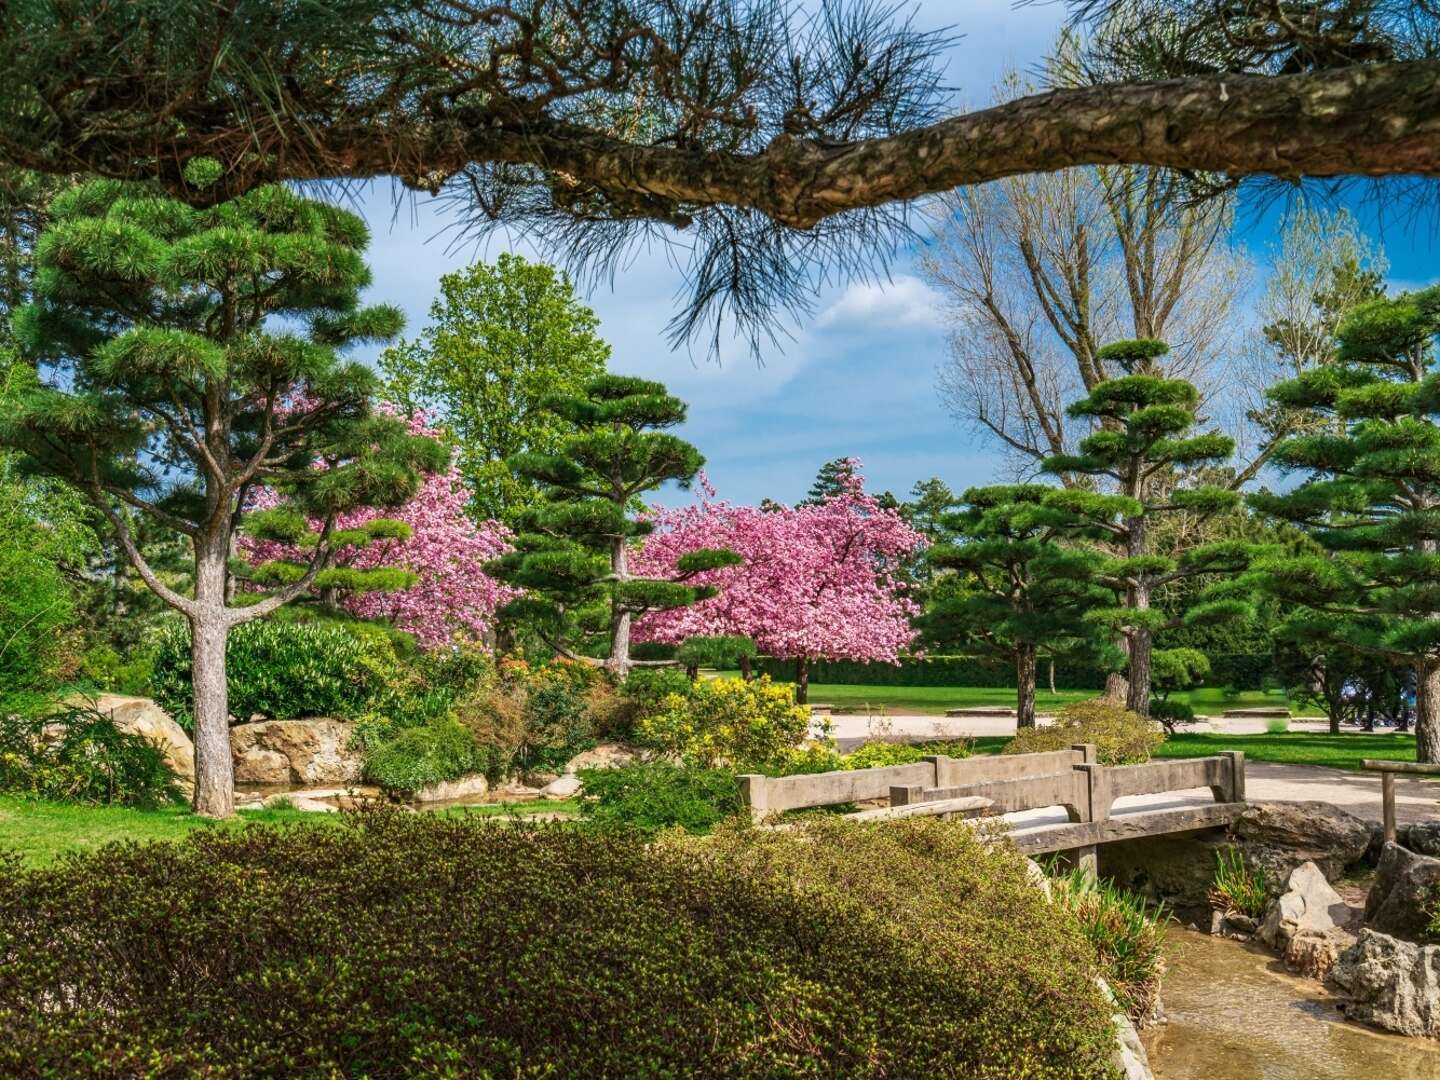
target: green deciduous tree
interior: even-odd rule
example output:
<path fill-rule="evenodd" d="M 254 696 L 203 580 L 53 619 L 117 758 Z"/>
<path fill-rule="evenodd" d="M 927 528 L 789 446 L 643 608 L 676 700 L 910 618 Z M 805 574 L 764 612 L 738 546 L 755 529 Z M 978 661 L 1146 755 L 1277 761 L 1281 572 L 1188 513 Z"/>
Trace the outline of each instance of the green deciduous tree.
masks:
<path fill-rule="evenodd" d="M 1300 611 L 1287 625 L 1287 634 L 1296 640 L 1337 644 L 1382 666 L 1410 666 L 1416 671 L 1416 747 L 1421 762 L 1440 762 L 1440 374 L 1434 370 L 1434 344 L 1440 329 L 1440 287 L 1362 304 L 1340 328 L 1337 362 L 1273 387 L 1271 397 L 1281 407 L 1307 410 L 1323 421 L 1314 431 L 1287 440 L 1274 455 L 1278 465 L 1310 474 L 1306 482 L 1289 493 L 1252 495 L 1251 504 L 1258 510 L 1307 528 L 1324 552 L 1270 559 L 1259 564 L 1251 580 Z"/>
<path fill-rule="evenodd" d="M 1250 607 L 1235 597 L 1212 597 L 1194 605 L 1179 619 L 1151 605 L 1159 588 L 1197 575 L 1232 574 L 1244 569 L 1256 549 L 1240 540 L 1203 543 L 1181 550 L 1159 551 L 1152 540 L 1153 525 L 1163 516 L 1178 514 L 1210 515 L 1237 506 L 1241 497 L 1231 490 L 1206 483 L 1186 484 L 1186 474 L 1224 462 L 1233 451 L 1233 440 L 1217 433 L 1195 433 L 1199 396 L 1192 383 L 1153 374 L 1153 361 L 1168 350 L 1162 341 L 1138 340 L 1112 343 L 1099 351 L 1100 360 L 1117 365 L 1128 374 L 1098 383 L 1088 396 L 1070 407 L 1070 415 L 1090 419 L 1097 429 L 1079 442 L 1079 454 L 1051 456 L 1044 464 L 1048 472 L 1085 477 L 1108 490 L 1104 493 L 1075 488 L 1056 496 L 1051 504 L 1068 508 L 1085 528 L 1105 537 L 1115 556 L 1103 567 L 1100 580 L 1118 594 L 1119 605 L 1090 615 L 1122 635 L 1128 657 L 1127 708 L 1143 715 L 1149 714 L 1152 644 L 1155 633 L 1177 623 L 1229 619 L 1247 614 Z"/>
<path fill-rule="evenodd" d="M 1005 659 L 1014 665 L 1017 684 L 1017 722 L 1020 727 L 1034 727 L 1037 660 L 1098 652 L 1105 648 L 1095 626 L 1085 615 L 1108 604 L 1110 593 L 1095 580 L 1104 558 L 1072 542 L 1076 521 L 1068 508 L 1055 506 L 1056 490 L 1041 484 L 971 488 L 960 498 L 964 508 L 943 518 L 957 540 L 929 547 L 925 559 L 935 567 L 965 576 L 964 591 L 935 600 L 918 622 L 926 643 Z"/>
<path fill-rule="evenodd" d="M 266 615 L 300 594 L 331 564 L 337 543 L 328 524 L 321 528 L 302 576 L 240 606 L 230 603 L 229 561 L 250 490 L 263 484 L 280 490 L 296 508 L 327 523 L 356 506 L 397 504 L 414 495 L 422 470 L 444 467 L 445 449 L 432 440 L 410 436 L 403 421 L 371 411 L 378 380 L 364 364 L 341 361 L 339 351 L 356 342 L 390 339 L 402 321 L 394 307 L 361 307 L 358 295 L 371 279 L 361 255 L 369 236 L 359 217 L 280 187 L 267 187 L 205 209 L 112 181 L 96 181 L 57 196 L 36 252 L 35 300 L 13 319 L 16 337 L 39 371 L 0 421 L 0 441 L 22 452 L 26 466 L 62 479 L 86 495 L 104 516 L 145 584 L 186 618 L 191 629 L 196 756 L 195 809 L 221 817 L 234 810 L 224 647 L 231 627 Z M 130 524 L 138 514 L 188 539 L 194 557 L 189 596 L 166 584 L 145 559 Z M 188 173 L 198 185 L 219 175 L 219 166 L 210 161 Z"/>
<path fill-rule="evenodd" d="M 590 308 L 579 302 L 569 278 L 551 266 L 503 252 L 494 264 L 480 263 L 440 278 L 441 296 L 431 305 L 430 322 L 418 339 L 393 346 L 380 357 L 387 379 L 387 394 L 408 410 L 423 408 L 448 427 L 458 443 L 460 470 L 472 489 L 472 510 L 478 519 L 491 518 L 513 523 L 518 513 L 539 500 L 539 489 L 512 470 L 507 459 L 520 452 L 553 453 L 575 427 L 543 405 L 548 396 L 578 393 L 586 381 L 604 372 L 611 348 L 597 335 L 598 319 Z"/>
<path fill-rule="evenodd" d="M 631 544 L 651 531 L 652 523 L 631 513 L 635 500 L 669 480 L 690 483 L 705 462 L 697 448 L 665 430 L 684 421 L 687 408 L 658 382 L 607 374 L 586 382 L 581 393 L 550 397 L 544 407 L 577 433 L 564 438 L 555 452 L 522 451 L 508 461 L 516 474 L 540 487 L 544 500 L 520 514 L 514 550 L 492 563 L 495 576 L 531 592 L 502 609 L 502 614 L 528 622 L 554 646 L 568 652 L 574 644 L 600 643 L 606 657 L 605 666 L 622 679 L 636 662 L 630 656 L 631 621 L 640 613 L 684 607 L 715 594 L 715 588 L 686 584 L 695 574 L 741 561 L 733 550 L 707 549 L 691 552 L 677 560 L 675 579 L 637 576 L 628 570 Z"/>

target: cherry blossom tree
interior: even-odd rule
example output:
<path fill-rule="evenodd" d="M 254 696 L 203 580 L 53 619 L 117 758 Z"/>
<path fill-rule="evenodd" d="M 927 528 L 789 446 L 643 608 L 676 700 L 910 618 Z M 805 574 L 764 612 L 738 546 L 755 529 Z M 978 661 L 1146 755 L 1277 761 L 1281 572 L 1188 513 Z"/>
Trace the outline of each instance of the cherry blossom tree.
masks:
<path fill-rule="evenodd" d="M 491 519 L 477 524 L 464 512 L 470 494 L 453 459 L 449 470 L 428 476 L 415 497 L 397 509 L 361 510 L 339 516 L 336 530 L 363 530 L 372 519 L 382 518 L 408 525 L 408 535 L 385 536 L 342 552 L 336 565 L 361 572 L 403 567 L 413 575 L 413 583 L 402 589 L 350 592 L 338 598 L 338 606 L 358 618 L 387 618 L 394 627 L 412 634 L 423 648 L 435 648 L 459 635 L 480 640 L 493 628 L 496 609 L 514 597 L 517 591 L 484 573 L 483 566 L 509 549 L 510 531 L 502 524 Z M 243 556 L 254 565 L 303 558 L 299 545 L 246 538 L 240 544 Z M 250 509 L 261 510 L 284 505 L 281 495 L 266 487 L 253 496 Z M 422 413 L 410 420 L 411 433 L 436 436 Z"/>
<path fill-rule="evenodd" d="M 648 614 L 636 625 L 636 639 L 677 644 L 697 636 L 746 635 L 766 654 L 796 661 L 797 701 L 806 701 L 810 663 L 825 658 L 894 663 L 915 635 L 910 622 L 919 607 L 906 596 L 900 575 L 905 559 L 923 547 L 924 540 L 895 510 L 883 508 L 865 489 L 858 460 L 836 493 L 813 504 L 793 507 L 769 503 L 764 510 L 716 500 L 714 489 L 702 481 L 700 502 L 679 509 L 653 508 L 654 528 L 635 559 L 637 573 L 659 574 L 671 571 L 682 556 L 696 550 L 726 548 L 741 553 L 743 563 L 706 572 L 698 580 L 719 588 L 718 594 L 691 607 Z"/>

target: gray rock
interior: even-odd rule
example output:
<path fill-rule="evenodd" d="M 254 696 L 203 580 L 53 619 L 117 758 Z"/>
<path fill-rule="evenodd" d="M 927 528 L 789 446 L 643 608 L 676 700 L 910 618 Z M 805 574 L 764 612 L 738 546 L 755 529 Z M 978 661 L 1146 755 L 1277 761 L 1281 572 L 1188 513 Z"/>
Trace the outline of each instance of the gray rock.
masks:
<path fill-rule="evenodd" d="M 618 743 L 605 743 L 576 755 L 566 766 L 563 773 L 572 775 L 582 769 L 622 767 L 635 763 L 639 757 L 638 753 L 630 748 Z"/>
<path fill-rule="evenodd" d="M 412 802 L 423 803 L 482 797 L 490 790 L 487 778 L 480 774 L 471 774 L 452 781 L 442 781 L 427 785 L 415 791 L 412 797 Z"/>
<path fill-rule="evenodd" d="M 120 730 L 143 736 L 155 743 L 164 751 L 168 763 L 186 789 L 193 786 L 195 771 L 193 742 L 182 727 L 151 699 L 114 694 L 102 694 L 95 701 L 96 710 L 109 716 Z"/>
<path fill-rule="evenodd" d="M 1428 908 L 1433 904 L 1440 885 L 1440 859 L 1410 851 L 1393 843 L 1384 846 L 1374 882 L 1367 897 L 1365 912 L 1366 924 L 1379 932 L 1410 939 L 1420 938 L 1429 920 Z"/>
<path fill-rule="evenodd" d="M 350 748 L 354 728 L 352 724 L 328 717 L 240 724 L 229 729 L 237 783 L 251 784 L 345 784 L 359 779 L 363 768 L 363 754 Z"/>
<path fill-rule="evenodd" d="M 1400 839 L 1404 847 L 1418 854 L 1440 858 L 1440 822 L 1432 821 L 1413 824 L 1407 827 Z"/>
<path fill-rule="evenodd" d="M 1271 904 L 1259 933 L 1261 940 L 1284 954 L 1292 938 L 1302 932 L 1320 934 L 1348 923 L 1350 914 L 1348 906 L 1328 882 L 1313 862 L 1305 862 L 1292 871 L 1288 878 L 1285 892 Z"/>
<path fill-rule="evenodd" d="M 571 798 L 579 794 L 583 785 L 579 777 L 572 774 L 559 777 L 541 789 L 540 798 L 548 800 L 562 800 Z"/>
<path fill-rule="evenodd" d="M 1325 802 L 1299 803 L 1253 803 L 1227 832 L 1209 831 L 1107 843 L 1098 847 L 1099 873 L 1124 887 L 1144 893 L 1180 909 L 1206 907 L 1220 849 L 1233 846 L 1243 851 L 1247 865 L 1263 870 L 1272 889 L 1279 893 L 1296 867 L 1311 861 L 1325 878 L 1334 879 L 1364 854 L 1371 833 L 1367 822 Z"/>
<path fill-rule="evenodd" d="M 1361 930 L 1356 943 L 1341 954 L 1330 975 L 1331 981 L 1350 997 L 1343 1008 L 1349 1018 L 1407 1036 L 1434 1038 L 1440 1035 L 1440 947 L 1417 945 L 1367 928 Z"/>
<path fill-rule="evenodd" d="M 1111 1018 L 1116 1037 L 1116 1044 L 1111 1056 L 1111 1063 L 1125 1080 L 1154 1080 L 1154 1075 L 1150 1067 L 1147 1054 L 1134 1024 L 1123 1010 L 1119 1008 L 1118 1002 L 1107 982 L 1098 975 L 1095 980 L 1102 993 L 1114 1009 Z"/>

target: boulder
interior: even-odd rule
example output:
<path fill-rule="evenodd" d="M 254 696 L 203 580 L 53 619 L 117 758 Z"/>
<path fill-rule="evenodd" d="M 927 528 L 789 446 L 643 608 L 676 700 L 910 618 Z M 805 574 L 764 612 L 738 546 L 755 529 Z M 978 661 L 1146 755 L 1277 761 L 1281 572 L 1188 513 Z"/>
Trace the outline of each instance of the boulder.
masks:
<path fill-rule="evenodd" d="M 1440 857 L 1440 820 L 1411 824 L 1403 830 L 1400 836 L 1400 841 L 1405 848 L 1422 855 Z"/>
<path fill-rule="evenodd" d="M 470 774 L 451 781 L 440 781 L 420 788 L 413 793 L 411 801 L 419 803 L 479 798 L 484 796 L 489 792 L 490 788 L 487 778 L 481 774 Z"/>
<path fill-rule="evenodd" d="M 564 769 L 565 775 L 573 775 L 581 769 L 623 767 L 636 763 L 639 756 L 636 751 L 617 743 L 605 743 L 583 752 L 571 759 Z"/>
<path fill-rule="evenodd" d="M 1349 922 L 1350 910 L 1338 893 L 1332 888 L 1313 862 L 1305 862 L 1291 872 L 1287 881 L 1286 891 L 1271 904 L 1259 932 L 1261 940 L 1282 953 L 1286 951 L 1292 938 L 1301 933 L 1321 934 L 1338 926 L 1343 927 Z"/>
<path fill-rule="evenodd" d="M 330 717 L 294 720 L 275 720 L 236 725 L 229 730 L 237 782 L 251 784 L 345 784 L 359 779 L 363 768 L 363 754 L 351 748 L 354 725 Z"/>
<path fill-rule="evenodd" d="M 1217 853 L 1228 846 L 1241 849 L 1248 865 L 1262 869 L 1272 887 L 1279 889 L 1297 867 L 1310 861 L 1325 879 L 1339 878 L 1345 867 L 1361 859 L 1370 840 L 1370 827 L 1365 821 L 1325 802 L 1293 803 L 1252 803 L 1227 831 L 1213 830 L 1108 843 L 1098 847 L 1099 873 L 1120 885 L 1182 909 L 1208 907 L 1208 893 L 1214 878 Z"/>
<path fill-rule="evenodd" d="M 1295 973 L 1324 982 L 1329 977 L 1340 956 L 1356 943 L 1357 938 L 1355 934 L 1344 928 L 1337 926 L 1323 931 L 1307 930 L 1298 931 L 1289 940 L 1283 952 L 1283 958 L 1288 968 Z"/>
<path fill-rule="evenodd" d="M 1350 997 L 1343 1007 L 1348 1018 L 1408 1036 L 1434 1038 L 1440 1035 L 1440 946 L 1423 946 L 1366 928 L 1360 931 L 1356 943 L 1341 954 L 1330 975 L 1331 981 Z"/>
<path fill-rule="evenodd" d="M 143 736 L 159 745 L 164 751 L 169 765 L 186 787 L 193 786 L 195 772 L 193 743 L 185 730 L 151 699 L 114 694 L 102 694 L 95 701 L 96 710 L 109 716 L 118 728 L 127 732 Z"/>
<path fill-rule="evenodd" d="M 582 782 L 578 776 L 571 774 L 560 777 L 543 787 L 540 792 L 540 798 L 548 800 L 562 800 L 572 798 L 579 794 L 582 787 Z"/>
<path fill-rule="evenodd" d="M 1366 900 L 1365 923 L 1376 931 L 1409 939 L 1415 939 L 1421 936 L 1429 920 L 1428 908 L 1433 905 L 1436 894 L 1440 889 L 1440 858 L 1416 853 L 1390 842 L 1384 846 L 1374 880 Z"/>

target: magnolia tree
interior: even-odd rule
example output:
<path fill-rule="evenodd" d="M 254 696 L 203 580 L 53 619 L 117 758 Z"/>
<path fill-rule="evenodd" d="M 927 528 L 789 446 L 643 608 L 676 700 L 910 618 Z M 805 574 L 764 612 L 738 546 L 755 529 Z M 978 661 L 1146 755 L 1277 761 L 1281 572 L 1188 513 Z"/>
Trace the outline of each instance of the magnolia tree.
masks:
<path fill-rule="evenodd" d="M 709 484 L 701 484 L 702 501 L 686 508 L 652 510 L 655 527 L 634 562 L 638 573 L 666 574 L 689 552 L 718 548 L 737 551 L 743 562 L 706 572 L 698 580 L 719 588 L 718 594 L 691 607 L 647 614 L 636 626 L 637 639 L 678 644 L 695 637 L 741 635 L 752 638 L 762 653 L 796 661 L 797 701 L 806 701 L 810 663 L 823 658 L 893 663 L 915 635 L 910 621 L 919 609 L 905 594 L 900 574 L 906 559 L 923 546 L 923 539 L 895 510 L 885 509 L 865 491 L 858 461 L 836 492 L 812 504 L 794 507 L 771 504 L 765 510 L 717 501 Z"/>
<path fill-rule="evenodd" d="M 377 521 L 401 523 L 406 528 L 382 530 L 386 534 L 346 550 L 337 560 L 338 569 L 365 572 L 404 568 L 408 573 L 404 588 L 346 591 L 337 601 L 340 608 L 359 618 L 387 618 L 394 627 L 412 634 L 423 648 L 434 648 L 459 636 L 482 638 L 493 629 L 496 609 L 514 597 L 517 591 L 485 574 L 484 565 L 509 549 L 510 531 L 492 519 L 476 524 L 465 512 L 470 493 L 453 459 L 449 470 L 428 476 L 415 496 L 401 507 L 384 510 L 358 510 L 338 517 L 336 530 L 361 532 Z M 239 546 L 248 561 L 257 566 L 302 562 L 308 556 L 302 544 L 245 537 Z M 264 488 L 253 497 L 252 508 L 258 510 L 280 507 L 284 501 L 273 489 Z M 427 427 L 423 415 L 410 419 L 411 434 L 437 437 L 439 433 Z"/>

